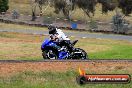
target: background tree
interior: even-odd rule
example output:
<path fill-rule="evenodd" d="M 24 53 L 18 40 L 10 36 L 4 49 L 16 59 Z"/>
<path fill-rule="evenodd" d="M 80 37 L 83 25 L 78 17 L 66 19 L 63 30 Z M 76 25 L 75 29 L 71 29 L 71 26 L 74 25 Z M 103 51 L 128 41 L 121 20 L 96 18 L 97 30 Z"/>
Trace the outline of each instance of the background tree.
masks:
<path fill-rule="evenodd" d="M 8 0 L 0 0 L 0 14 L 2 12 L 6 12 L 9 8 L 8 4 Z"/>
<path fill-rule="evenodd" d="M 76 0 L 76 2 L 75 2 L 77 6 L 81 9 L 90 17 L 90 13 L 92 13 L 94 17 L 95 7 L 97 3 L 97 0 Z"/>
<path fill-rule="evenodd" d="M 119 4 L 118 7 L 121 8 L 123 13 L 127 16 L 132 13 L 132 0 L 118 0 Z"/>
<path fill-rule="evenodd" d="M 37 3 L 35 3 L 35 0 L 30 0 L 31 9 L 32 13 L 32 19 L 30 20 L 35 21 L 36 19 L 36 11 Z"/>
<path fill-rule="evenodd" d="M 47 4 L 49 0 L 35 0 L 35 3 L 37 3 L 40 10 L 40 14 L 41 16 L 43 12 L 43 8 L 42 7 Z"/>
<path fill-rule="evenodd" d="M 115 0 L 114 1 L 110 0 L 98 0 L 98 3 L 102 4 L 102 13 L 106 13 L 105 14 L 109 12 L 107 11 L 112 11 L 116 8 L 117 4 L 117 2 L 115 2 Z"/>
<path fill-rule="evenodd" d="M 58 13 L 63 12 L 64 16 L 69 19 L 70 19 L 69 15 L 70 17 L 70 11 L 74 9 L 71 9 L 72 3 L 70 0 L 53 0 L 53 3 L 52 1 L 53 5 L 52 3 L 53 6 L 55 10 L 54 12 L 57 14 L 60 14 Z"/>

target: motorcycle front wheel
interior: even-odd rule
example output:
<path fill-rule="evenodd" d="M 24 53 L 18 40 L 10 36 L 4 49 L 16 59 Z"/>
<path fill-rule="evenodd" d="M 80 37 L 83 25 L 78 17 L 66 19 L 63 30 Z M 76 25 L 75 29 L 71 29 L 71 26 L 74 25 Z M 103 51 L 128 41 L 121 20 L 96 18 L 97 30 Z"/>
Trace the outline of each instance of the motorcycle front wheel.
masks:
<path fill-rule="evenodd" d="M 42 53 L 43 59 L 47 59 L 54 60 L 58 59 L 58 57 L 54 51 L 52 50 L 44 50 Z"/>

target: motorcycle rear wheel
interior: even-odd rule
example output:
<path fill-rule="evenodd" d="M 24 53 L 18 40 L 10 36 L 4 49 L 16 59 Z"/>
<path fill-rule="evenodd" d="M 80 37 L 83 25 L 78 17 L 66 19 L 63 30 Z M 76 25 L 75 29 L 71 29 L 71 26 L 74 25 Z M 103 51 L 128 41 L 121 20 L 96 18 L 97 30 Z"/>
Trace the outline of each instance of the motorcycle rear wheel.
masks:
<path fill-rule="evenodd" d="M 73 58 L 71 59 L 83 60 L 87 60 L 88 59 L 88 55 L 87 54 L 83 49 L 78 48 L 77 47 L 73 53 Z M 78 54 L 77 54 L 74 52 L 82 52 Z"/>

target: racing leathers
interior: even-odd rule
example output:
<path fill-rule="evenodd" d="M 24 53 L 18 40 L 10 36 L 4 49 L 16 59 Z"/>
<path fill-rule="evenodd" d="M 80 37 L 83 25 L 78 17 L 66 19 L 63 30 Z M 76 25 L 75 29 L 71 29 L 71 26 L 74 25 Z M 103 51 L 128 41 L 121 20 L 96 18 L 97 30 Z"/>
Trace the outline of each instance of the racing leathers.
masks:
<path fill-rule="evenodd" d="M 51 39 L 51 40 L 55 40 L 56 41 L 58 45 L 62 47 L 62 46 L 66 46 L 71 53 L 73 49 L 73 45 L 71 43 L 69 38 L 65 35 L 61 29 L 56 28 L 56 33 L 50 35 Z"/>

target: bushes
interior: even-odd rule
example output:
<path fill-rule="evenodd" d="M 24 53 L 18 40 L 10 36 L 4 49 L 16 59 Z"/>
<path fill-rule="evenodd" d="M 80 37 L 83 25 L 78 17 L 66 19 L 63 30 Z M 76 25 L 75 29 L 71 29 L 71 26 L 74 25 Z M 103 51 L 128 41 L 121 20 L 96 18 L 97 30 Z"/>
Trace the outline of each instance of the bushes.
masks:
<path fill-rule="evenodd" d="M 121 8 L 123 13 L 126 15 L 128 15 L 132 13 L 132 0 L 119 0 L 119 8 Z"/>
<path fill-rule="evenodd" d="M 0 13 L 5 12 L 9 9 L 8 2 L 8 0 L 0 0 Z"/>

